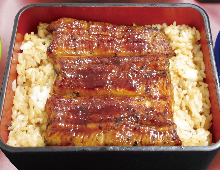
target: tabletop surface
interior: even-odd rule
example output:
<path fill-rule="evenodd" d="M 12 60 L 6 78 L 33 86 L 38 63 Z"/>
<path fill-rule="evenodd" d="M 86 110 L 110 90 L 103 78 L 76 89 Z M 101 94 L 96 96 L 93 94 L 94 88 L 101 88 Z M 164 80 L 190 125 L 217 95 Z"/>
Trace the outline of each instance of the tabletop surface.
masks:
<path fill-rule="evenodd" d="M 0 2 L 0 34 L 2 42 L 2 58 L 0 62 L 0 89 L 1 89 L 7 57 L 14 21 L 15 16 L 20 9 L 25 6 L 30 4 L 41 3 L 73 3 L 71 2 L 78 3 L 90 3 L 97 2 L 95 3 L 103 2 L 116 3 L 120 2 L 125 3 L 153 3 L 157 2 L 158 3 L 188 3 L 195 4 L 199 6 L 205 10 L 209 17 L 210 24 L 213 42 L 213 45 L 220 30 L 220 0 L 212 0 L 212 3 L 208 0 L 156 0 L 158 1 L 150 0 L 31 0 L 33 1 L 25 0 L 5 0 Z M 17 170 L 17 169 L 8 159 L 0 149 L 0 169 Z M 215 170 L 220 169 L 220 151 L 212 162 L 208 168 L 208 170 Z"/>

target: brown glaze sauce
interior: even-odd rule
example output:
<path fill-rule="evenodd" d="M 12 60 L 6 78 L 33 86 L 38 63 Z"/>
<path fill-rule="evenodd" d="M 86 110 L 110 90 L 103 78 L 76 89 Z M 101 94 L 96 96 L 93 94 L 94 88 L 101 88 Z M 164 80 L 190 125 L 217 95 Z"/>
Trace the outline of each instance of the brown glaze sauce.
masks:
<path fill-rule="evenodd" d="M 177 133 L 175 123 L 173 123 L 173 94 L 170 76 L 169 77 L 168 62 L 173 53 L 172 49 L 164 33 L 159 30 L 154 28 L 150 29 L 142 26 L 118 26 L 107 23 L 87 21 L 83 21 L 67 18 L 62 18 L 49 25 L 47 29 L 53 33 L 53 41 L 50 45 L 47 52 L 54 65 L 57 75 L 53 88 L 53 92 L 47 101 L 45 109 L 48 115 L 48 126 L 45 134 L 45 138 L 47 145 L 69 146 L 159 146 L 163 145 L 167 146 L 182 145 Z"/>

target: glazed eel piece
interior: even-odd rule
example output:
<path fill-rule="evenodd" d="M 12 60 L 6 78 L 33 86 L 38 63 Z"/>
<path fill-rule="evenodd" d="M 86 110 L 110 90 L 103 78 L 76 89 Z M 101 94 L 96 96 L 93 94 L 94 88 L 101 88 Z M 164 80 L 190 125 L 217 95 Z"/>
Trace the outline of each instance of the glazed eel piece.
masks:
<path fill-rule="evenodd" d="M 57 73 L 57 77 L 54 84 L 53 89 L 53 93 L 61 95 L 69 95 L 78 97 L 89 96 L 101 96 L 105 95 L 110 96 L 149 96 L 154 99 L 159 98 L 168 98 L 171 94 L 171 82 L 170 77 L 168 71 L 168 59 L 166 55 L 144 55 L 142 56 L 118 56 L 108 57 L 104 56 L 88 57 L 64 57 L 58 58 L 54 60 L 54 66 Z"/>
<path fill-rule="evenodd" d="M 152 55 L 148 55 L 126 56 L 65 56 L 58 58 L 57 58 L 52 61 L 56 70 L 57 74 L 65 70 L 65 68 L 67 72 L 74 72 L 83 70 L 86 71 L 104 71 L 109 70 L 107 71 L 114 70 L 120 71 L 123 70 L 151 70 L 164 71 L 168 71 L 168 66 L 169 58 L 167 55 L 163 54 L 150 54 Z"/>
<path fill-rule="evenodd" d="M 175 124 L 168 126 L 153 126 L 141 125 L 133 123 L 123 122 L 119 123 L 112 122 L 104 123 L 91 123 L 84 125 L 79 125 L 71 124 L 69 128 L 59 127 L 63 125 L 54 122 L 49 126 L 47 131 L 45 135 L 46 143 L 47 145 L 56 146 L 181 146 L 181 142 L 177 134 L 176 128 Z"/>
<path fill-rule="evenodd" d="M 48 49 L 47 54 L 52 58 L 56 58 L 66 56 L 72 56 L 81 55 L 85 56 L 106 55 L 112 56 L 117 55 L 125 56 L 127 55 L 160 54 L 165 54 L 169 55 L 169 56 L 173 54 L 172 49 L 166 36 L 163 32 L 156 28 L 149 28 L 142 26 L 120 26 L 108 23 L 100 22 L 96 22 L 79 20 L 68 18 L 62 18 L 58 20 L 51 23 L 46 29 L 53 34 L 53 40 Z"/>
<path fill-rule="evenodd" d="M 66 122 L 76 124 L 96 123 L 111 122 L 119 122 L 125 119 L 128 121 L 141 124 L 156 126 L 171 125 L 173 124 L 172 103 L 173 103 L 172 99 L 160 100 L 154 100 L 144 97 L 96 97 L 79 97 L 75 98 L 71 97 L 56 95 L 52 95 L 47 101 L 45 108 L 48 115 L 48 122 L 55 121 L 62 123 Z"/>
<path fill-rule="evenodd" d="M 111 145 L 118 146 L 145 146 L 170 145 L 175 146 L 182 145 L 176 131 L 176 126 L 172 121 L 172 111 L 170 111 L 172 106 L 171 101 L 148 101 L 143 98 L 111 98 L 107 97 L 97 98 L 73 98 L 53 95 L 47 102 L 46 108 L 48 115 L 49 121 L 45 136 L 46 144 L 48 145 L 71 146 L 107 146 Z"/>

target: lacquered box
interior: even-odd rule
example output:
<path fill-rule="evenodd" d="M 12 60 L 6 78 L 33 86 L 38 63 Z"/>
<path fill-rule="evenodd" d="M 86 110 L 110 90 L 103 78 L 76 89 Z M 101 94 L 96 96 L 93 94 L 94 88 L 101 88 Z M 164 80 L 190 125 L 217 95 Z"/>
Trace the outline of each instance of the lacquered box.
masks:
<path fill-rule="evenodd" d="M 87 4 L 70 3 L 66 4 L 38 4 L 26 6 L 19 11 L 15 18 L 7 62 L 1 94 L 0 105 L 1 122 L 0 141 L 0 148 L 14 165 L 19 169 L 49 169 L 56 168 L 65 169 L 63 168 L 72 169 L 163 169 L 206 169 L 219 150 L 220 146 L 220 136 L 219 83 L 214 56 L 211 33 L 208 16 L 205 11 L 196 5 L 186 4 L 134 4 L 130 3 L 126 4 L 117 3 Z M 138 25 L 163 24 L 164 23 L 171 24 L 175 21 L 179 24 L 186 24 L 199 30 L 201 34 L 201 49 L 204 55 L 204 59 L 207 77 L 205 81 L 209 86 L 211 106 L 211 112 L 213 116 L 213 123 L 211 131 L 213 135 L 213 140 L 214 144 L 210 146 L 186 146 L 182 147 L 156 146 L 131 146 L 133 147 L 119 146 L 91 147 L 53 147 L 49 146 L 41 147 L 11 147 L 6 144 L 9 132 L 8 129 L 11 119 L 11 109 L 3 106 L 7 102 L 12 104 L 13 95 L 8 88 L 12 88 L 8 81 L 16 70 L 16 66 L 12 61 L 12 57 L 15 46 L 16 33 L 20 33 L 23 35 L 37 30 L 38 22 L 44 22 L 49 23 L 63 17 L 67 17 L 90 21 L 98 21 L 107 22 L 120 25 L 131 25 L 134 23 Z"/>

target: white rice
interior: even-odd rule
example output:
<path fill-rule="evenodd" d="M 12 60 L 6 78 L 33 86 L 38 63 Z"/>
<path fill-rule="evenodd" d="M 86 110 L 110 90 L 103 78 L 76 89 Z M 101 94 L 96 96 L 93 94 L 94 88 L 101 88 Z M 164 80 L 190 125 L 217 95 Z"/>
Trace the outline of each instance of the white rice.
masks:
<path fill-rule="evenodd" d="M 203 81 L 206 77 L 205 70 L 205 65 L 203 61 L 203 54 L 201 50 L 200 51 L 201 45 L 199 42 L 200 40 L 200 34 L 198 30 L 194 27 L 192 28 L 186 25 L 176 25 L 176 21 L 172 25 L 168 26 L 166 24 L 160 25 L 153 25 L 153 27 L 158 27 L 163 30 L 170 40 L 171 44 L 176 56 L 173 56 L 170 60 L 170 66 L 169 68 L 171 76 L 171 80 L 174 88 L 174 121 L 177 125 L 177 132 L 184 146 L 206 146 L 212 144 L 212 135 L 209 130 L 212 124 L 212 116 L 210 112 L 211 104 L 209 98 L 208 84 Z"/>
<path fill-rule="evenodd" d="M 52 40 L 52 35 L 51 35 L 45 31 L 47 24 L 41 24 L 40 22 L 38 34 L 31 33 L 24 36 L 24 40 L 21 46 L 23 53 L 19 53 L 18 60 L 17 71 L 18 75 L 17 80 L 14 80 L 12 84 L 12 88 L 15 92 L 13 103 L 14 105 L 12 109 L 12 123 L 9 128 L 10 132 L 7 144 L 13 146 L 21 147 L 24 146 L 45 146 L 44 139 L 44 133 L 46 129 L 47 121 L 47 115 L 45 111 L 45 106 L 47 98 L 51 96 L 49 94 L 55 78 L 55 74 L 53 69 L 53 65 L 48 61 L 46 53 L 47 48 Z M 44 30 L 43 32 L 40 30 Z"/>

